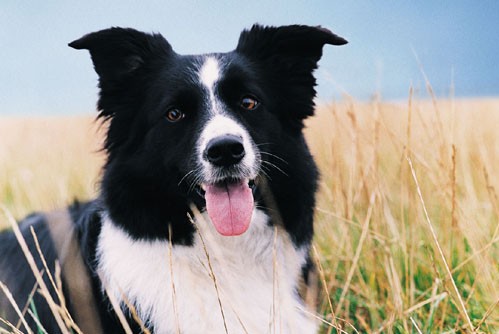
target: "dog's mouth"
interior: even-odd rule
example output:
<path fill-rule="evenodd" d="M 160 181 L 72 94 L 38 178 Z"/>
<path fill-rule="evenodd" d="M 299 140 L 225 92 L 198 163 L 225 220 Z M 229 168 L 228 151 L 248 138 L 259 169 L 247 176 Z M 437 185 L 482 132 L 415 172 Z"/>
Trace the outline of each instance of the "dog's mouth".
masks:
<path fill-rule="evenodd" d="M 235 236 L 240 235 L 247 231 L 251 221 L 254 205 L 254 199 L 253 192 L 255 189 L 255 184 L 254 180 L 244 179 L 228 179 L 223 181 L 211 184 L 203 183 L 198 187 L 199 194 L 205 198 L 207 212 L 215 228 L 221 235 L 228 236 Z"/>

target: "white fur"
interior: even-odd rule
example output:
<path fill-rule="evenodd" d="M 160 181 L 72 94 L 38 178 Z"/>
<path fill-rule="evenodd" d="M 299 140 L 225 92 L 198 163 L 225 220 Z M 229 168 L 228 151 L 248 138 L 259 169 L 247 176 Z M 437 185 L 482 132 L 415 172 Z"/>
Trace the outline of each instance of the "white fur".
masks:
<path fill-rule="evenodd" d="M 198 76 L 201 83 L 207 89 L 208 93 L 208 105 L 210 106 L 209 111 L 212 114 L 216 114 L 221 113 L 223 109 L 218 102 L 215 96 L 215 85 L 220 77 L 220 67 L 217 59 L 212 56 L 208 56 L 205 60 L 199 69 Z"/>
<path fill-rule="evenodd" d="M 206 88 L 207 88 L 211 91 L 213 91 L 214 84 L 218 81 L 220 74 L 220 70 L 218 62 L 215 57 L 210 56 L 205 59 L 205 61 L 201 67 L 199 72 L 199 76 L 200 80 Z"/>
<path fill-rule="evenodd" d="M 193 246 L 173 246 L 171 253 L 169 243 L 165 241 L 134 241 L 108 218 L 103 216 L 103 224 L 98 243 L 99 270 L 114 297 L 123 303 L 122 291 L 135 307 L 143 321 L 153 326 L 156 334 L 184 333 L 213 333 L 218 334 L 226 332 L 222 315 L 222 308 L 228 333 L 292 333 L 303 334 L 316 332 L 316 323 L 303 310 L 303 306 L 295 290 L 301 268 L 305 260 L 305 252 L 294 247 L 286 233 L 280 229 L 275 229 L 267 225 L 268 218 L 262 211 L 255 209 L 249 230 L 241 236 L 225 237 L 218 234 L 205 214 L 203 221 L 197 221 L 198 231 Z M 211 273 L 210 264 L 216 281 L 216 287 Z M 210 259 L 208 264 L 206 252 Z"/>

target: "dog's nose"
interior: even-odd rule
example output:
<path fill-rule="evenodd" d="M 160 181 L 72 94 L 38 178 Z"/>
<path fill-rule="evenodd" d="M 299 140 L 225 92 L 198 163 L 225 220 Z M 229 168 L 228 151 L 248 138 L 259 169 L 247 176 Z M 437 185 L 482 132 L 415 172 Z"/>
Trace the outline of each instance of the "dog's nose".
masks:
<path fill-rule="evenodd" d="M 204 152 L 204 157 L 211 163 L 216 166 L 225 167 L 236 164 L 242 160 L 245 155 L 245 152 L 243 142 L 241 138 L 237 136 L 233 135 L 224 135 L 212 139 L 209 141 Z"/>

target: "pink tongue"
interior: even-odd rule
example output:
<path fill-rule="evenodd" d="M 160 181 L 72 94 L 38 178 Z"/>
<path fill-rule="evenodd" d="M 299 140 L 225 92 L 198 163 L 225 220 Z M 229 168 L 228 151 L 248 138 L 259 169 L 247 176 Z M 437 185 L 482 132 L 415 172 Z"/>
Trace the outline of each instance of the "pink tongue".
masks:
<path fill-rule="evenodd" d="M 248 229 L 252 214 L 254 202 L 252 192 L 248 185 L 244 182 L 220 185 L 208 185 L 205 190 L 205 197 L 208 214 L 218 232 L 225 236 L 234 236 L 242 234 Z"/>

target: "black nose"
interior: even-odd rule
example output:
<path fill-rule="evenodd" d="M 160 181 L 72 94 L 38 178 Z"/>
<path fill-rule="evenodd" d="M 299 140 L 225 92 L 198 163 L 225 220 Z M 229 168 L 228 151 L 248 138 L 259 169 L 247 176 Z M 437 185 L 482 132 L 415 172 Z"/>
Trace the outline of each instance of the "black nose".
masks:
<path fill-rule="evenodd" d="M 242 138 L 232 135 L 224 135 L 212 139 L 208 142 L 207 146 L 204 152 L 204 157 L 211 163 L 217 166 L 225 167 L 236 164 L 242 160 L 245 154 Z"/>

